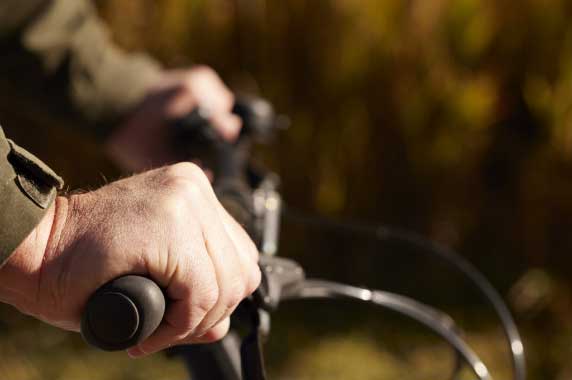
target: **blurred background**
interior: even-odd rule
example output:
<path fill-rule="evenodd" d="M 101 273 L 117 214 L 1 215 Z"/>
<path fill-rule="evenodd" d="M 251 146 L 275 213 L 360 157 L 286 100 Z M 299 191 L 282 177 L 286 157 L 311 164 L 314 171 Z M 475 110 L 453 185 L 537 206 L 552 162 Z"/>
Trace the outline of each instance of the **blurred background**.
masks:
<path fill-rule="evenodd" d="M 96 2 L 117 43 L 130 51 L 147 51 L 170 68 L 200 63 L 212 66 L 234 90 L 262 94 L 293 122 L 272 146 L 257 149 L 258 160 L 282 175 L 284 200 L 292 207 L 330 217 L 406 228 L 457 250 L 486 274 L 509 302 L 524 336 L 531 379 L 572 380 L 572 270 L 572 22 L 572 4 L 564 0 L 278 0 L 137 0 L 121 1 L 101 0 Z M 272 379 L 432 379 L 448 377 L 451 361 L 447 346 L 418 326 L 392 314 L 350 304 L 320 304 L 289 305 L 275 315 L 267 353 Z M 284 224 L 280 254 L 300 260 L 310 275 L 399 292 L 446 309 L 467 330 L 467 338 L 498 379 L 509 378 L 510 368 L 500 326 L 489 308 L 463 279 L 441 262 L 379 242 L 288 222 Z M 86 347 L 77 335 L 67 334 L 18 314 L 6 305 L 0 308 L 0 377 L 8 379 L 185 379 L 182 364 L 159 355 L 149 359 L 130 361 L 125 354 L 102 354 Z M 42 157 L 67 180 L 69 187 L 94 188 L 119 175 L 98 149 L 97 143 L 64 126 L 65 122 L 15 107 L 7 117 L 12 125 L 22 125 L 15 139 Z M 42 130 L 51 143 L 30 138 L 30 132 Z M 80 152 L 83 159 L 71 161 L 60 152 Z"/>

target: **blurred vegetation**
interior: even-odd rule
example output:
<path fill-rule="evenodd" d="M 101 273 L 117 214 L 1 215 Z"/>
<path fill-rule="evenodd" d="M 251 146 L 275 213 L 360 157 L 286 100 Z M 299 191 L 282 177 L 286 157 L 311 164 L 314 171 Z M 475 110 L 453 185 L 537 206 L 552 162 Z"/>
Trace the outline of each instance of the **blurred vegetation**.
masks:
<path fill-rule="evenodd" d="M 572 379 L 571 351 L 572 325 L 571 272 L 572 220 L 572 60 L 572 3 L 564 0 L 281 0 L 141 0 L 117 1 L 103 0 L 96 2 L 119 44 L 131 50 L 147 50 L 171 68 L 197 63 L 212 65 L 235 90 L 261 93 L 292 118 L 292 127 L 270 148 L 259 149 L 260 158 L 283 177 L 283 197 L 294 207 L 327 215 L 406 227 L 453 247 L 477 264 L 509 298 L 525 333 L 533 379 Z M 478 351 L 507 377 L 500 335 L 490 314 L 457 276 L 449 275 L 444 266 L 406 252 L 394 252 L 391 247 L 289 224 L 285 225 L 282 254 L 298 258 L 312 274 L 408 293 L 449 308 L 477 333 L 468 336 Z M 279 324 L 270 347 L 284 357 L 271 354 L 274 372 L 286 379 L 417 378 L 424 372 L 409 374 L 406 368 L 441 368 L 443 355 L 432 340 L 405 332 L 403 325 L 389 321 L 385 324 L 332 310 L 313 309 L 344 321 L 318 341 L 309 338 L 324 321 L 318 319 L 307 325 L 298 321 L 301 311 Z M 62 133 L 57 144 L 41 154 L 74 185 L 95 186 L 103 182 L 96 172 L 111 177 L 117 174 L 102 158 L 95 144 Z M 76 356 L 66 358 L 54 380 L 83 377 L 62 368 L 105 356 L 84 350 L 75 342 Z M 68 162 L 57 147 L 85 152 L 85 163 Z M 370 333 L 376 327 L 398 329 L 387 337 Z M 396 354 L 373 339 L 382 337 L 402 354 Z M 439 369 L 420 379 L 443 377 Z M 36 379 L 13 371 L 15 379 Z M 280 352 L 281 343 L 299 337 Z M 175 378 L 163 371 L 153 378 Z M 344 357 L 357 364 L 345 368 Z M 140 378 L 132 373 L 121 377 Z M 120 377 L 118 371 L 106 378 Z"/>

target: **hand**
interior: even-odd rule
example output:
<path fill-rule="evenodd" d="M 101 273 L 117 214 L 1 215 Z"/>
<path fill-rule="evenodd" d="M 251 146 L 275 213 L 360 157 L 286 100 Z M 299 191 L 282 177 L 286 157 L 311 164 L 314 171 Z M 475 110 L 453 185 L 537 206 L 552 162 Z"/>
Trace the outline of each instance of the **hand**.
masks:
<path fill-rule="evenodd" d="M 170 301 L 163 322 L 154 334 L 138 346 L 129 350 L 130 356 L 141 356 L 178 344 L 210 342 L 223 338 L 229 327 L 229 316 L 241 300 L 253 292 L 260 282 L 257 250 L 245 232 L 221 206 L 201 169 L 194 164 L 183 163 L 154 170 L 113 183 L 93 192 L 57 199 L 56 204 L 36 229 L 12 255 L 0 272 L 0 299 L 13 305 L 23 312 L 65 329 L 79 331 L 81 315 L 88 299 L 101 285 L 124 274 L 139 274 L 148 276 L 164 288 Z"/>
<path fill-rule="evenodd" d="M 203 107 L 210 113 L 213 126 L 223 138 L 232 141 L 238 136 L 241 126 L 241 122 L 239 118 L 231 113 L 234 102 L 234 96 L 214 71 L 206 66 L 197 66 L 189 70 L 166 72 L 144 100 L 127 119 L 125 123 L 114 132 L 106 143 L 106 149 L 110 156 L 123 170 L 137 172 L 186 159 L 175 156 L 170 139 L 169 126 L 176 119 L 188 114 L 197 106 Z"/>

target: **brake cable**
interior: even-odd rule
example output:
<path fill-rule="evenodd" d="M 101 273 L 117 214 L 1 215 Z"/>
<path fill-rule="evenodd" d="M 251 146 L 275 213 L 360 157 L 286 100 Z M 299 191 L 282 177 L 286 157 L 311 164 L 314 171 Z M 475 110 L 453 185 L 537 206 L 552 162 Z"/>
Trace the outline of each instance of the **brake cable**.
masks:
<path fill-rule="evenodd" d="M 242 340 L 240 349 L 242 366 L 242 380 L 266 380 L 262 350 L 262 343 L 269 334 L 269 312 L 276 310 L 281 302 L 288 301 L 323 299 L 329 300 L 346 299 L 382 307 L 406 316 L 425 326 L 445 340 L 454 349 L 455 359 L 454 376 L 462 369 L 461 360 L 468 365 L 479 380 L 493 380 L 487 368 L 472 349 L 464 342 L 454 321 L 449 315 L 408 297 L 384 291 L 374 290 L 323 280 L 307 279 L 300 265 L 293 260 L 281 257 L 263 255 L 260 259 L 262 278 L 261 285 L 254 295 L 241 303 L 233 316 L 233 321 L 237 323 L 236 327 L 241 325 L 247 327 L 248 332 Z"/>
<path fill-rule="evenodd" d="M 323 298 L 345 298 L 376 304 L 412 318 L 429 328 L 443 338 L 454 348 L 456 355 L 455 376 L 461 368 L 460 359 L 464 360 L 480 380 L 492 380 L 484 364 L 461 338 L 452 319 L 447 315 L 429 306 L 404 296 L 382 291 L 365 289 L 326 281 L 306 279 L 299 265 L 291 260 L 271 255 L 277 249 L 278 223 L 280 216 L 280 196 L 275 192 L 272 178 L 267 187 L 261 186 L 264 219 L 260 261 L 263 277 L 262 285 L 253 296 L 244 301 L 235 312 L 237 320 L 241 320 L 239 313 L 250 326 L 250 334 L 242 341 L 241 350 L 243 380 L 262 380 L 266 379 L 260 339 L 269 331 L 269 320 L 266 313 L 276 307 L 281 300 L 297 300 Z M 150 279 L 141 276 L 129 275 L 113 280 L 96 291 L 89 300 L 82 318 L 82 334 L 89 343 L 103 349 L 112 350 L 124 349 L 147 338 L 160 323 L 164 314 L 166 301 L 161 289 Z M 284 216 L 302 223 L 362 235 L 379 240 L 393 240 L 402 244 L 439 257 L 463 273 L 492 306 L 500 319 L 509 344 L 515 380 L 525 380 L 526 375 L 523 345 L 516 326 L 508 309 L 497 292 L 481 273 L 467 261 L 453 251 L 426 240 L 417 235 L 401 230 L 331 220 L 321 217 L 307 215 L 284 207 Z M 194 133 L 198 131 L 205 131 L 204 137 L 214 143 L 214 162 L 224 180 L 218 182 L 218 187 L 229 201 L 228 206 L 238 212 L 236 218 L 240 221 L 240 213 L 246 219 L 253 216 L 244 204 L 242 181 L 235 181 L 247 156 L 248 140 L 239 141 L 235 147 L 218 141 L 207 133 L 208 121 L 201 117 L 200 113 L 192 112 L 179 127 L 179 133 Z M 263 136 L 265 128 L 251 128 L 257 124 L 249 121 L 243 129 L 243 133 Z M 254 110 L 265 109 L 259 119 L 273 121 L 273 115 L 265 107 L 246 107 Z M 117 331 L 116 325 L 130 327 L 125 331 Z M 249 113 L 243 113 L 243 120 L 249 120 Z M 236 104 L 236 113 L 242 108 Z"/>
<path fill-rule="evenodd" d="M 398 229 L 381 226 L 366 225 L 361 223 L 336 221 L 323 217 L 305 214 L 284 205 L 283 210 L 284 217 L 303 224 L 318 227 L 332 229 L 345 233 L 360 234 L 379 241 L 394 241 L 415 249 L 420 252 L 438 257 L 459 271 L 482 295 L 485 300 L 490 304 L 500 320 L 508 343 L 508 348 L 511 355 L 511 361 L 515 380 L 526 380 L 526 364 L 523 343 L 513 318 L 507 306 L 498 292 L 484 276 L 469 262 L 454 251 L 424 238 L 416 234 Z"/>
<path fill-rule="evenodd" d="M 460 367 L 459 363 L 462 358 L 480 380 L 492 380 L 487 368 L 477 355 L 462 339 L 452 318 L 446 314 L 420 302 L 404 296 L 384 291 L 367 289 L 328 281 L 316 280 L 305 280 L 283 295 L 283 300 L 324 299 L 344 299 L 357 300 L 367 303 L 371 303 L 406 316 L 422 324 L 438 335 L 451 345 L 455 352 L 456 367 L 453 376 Z"/>

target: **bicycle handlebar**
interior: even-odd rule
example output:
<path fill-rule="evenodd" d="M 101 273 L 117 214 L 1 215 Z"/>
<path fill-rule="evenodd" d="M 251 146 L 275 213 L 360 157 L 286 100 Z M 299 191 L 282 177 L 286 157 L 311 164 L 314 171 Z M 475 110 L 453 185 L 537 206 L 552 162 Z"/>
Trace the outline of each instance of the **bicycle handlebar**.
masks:
<path fill-rule="evenodd" d="M 113 280 L 99 288 L 89 299 L 82 316 L 81 327 L 81 334 L 88 343 L 100 349 L 108 351 L 124 350 L 144 341 L 157 329 L 163 318 L 166 306 L 166 299 L 160 287 L 151 279 L 137 275 L 127 275 Z M 223 142 L 209 125 L 208 114 L 198 107 L 185 117 L 174 122 L 174 138 L 187 143 L 202 145 L 214 150 L 223 159 L 216 160 L 213 168 L 218 175 L 215 179 L 221 192 L 226 193 L 221 198 L 228 200 L 232 207 L 239 200 L 239 208 L 247 207 L 237 193 L 243 192 L 240 181 L 236 180 L 246 166 L 247 152 L 242 149 L 238 150 L 229 143 Z M 253 97 L 243 97 L 237 99 L 232 111 L 243 120 L 243 126 L 238 144 L 251 138 L 265 140 L 271 136 L 274 129 L 282 127 L 280 118 L 275 115 L 272 105 L 264 99 Z M 239 156 L 234 152 L 245 151 Z M 236 214 L 235 218 L 245 219 Z M 223 152 L 216 151 L 223 148 Z M 228 210 L 233 214 L 238 213 Z"/>
<path fill-rule="evenodd" d="M 81 324 L 81 333 L 84 339 L 91 345 L 103 350 L 110 351 L 124 350 L 140 343 L 146 339 L 157 329 L 163 318 L 166 306 L 166 299 L 160 287 L 151 279 L 136 275 L 127 275 L 111 281 L 100 288 L 91 296 L 83 313 Z"/>
<path fill-rule="evenodd" d="M 268 318 L 263 318 L 265 313 L 275 309 L 281 300 L 328 298 L 349 298 L 368 302 L 393 310 L 417 320 L 445 339 L 456 352 L 455 375 L 462 369 L 461 361 L 465 362 L 480 380 L 492 379 L 484 364 L 461 338 L 451 318 L 426 305 L 399 295 L 322 281 L 306 280 L 302 268 L 290 260 L 269 255 L 261 255 L 262 284 L 254 295 L 241 304 L 233 315 L 238 323 L 250 316 L 251 333 L 243 341 L 240 348 L 242 379 L 265 379 L 260 342 L 260 337 L 268 333 Z M 222 141 L 209 126 L 207 113 L 199 108 L 174 124 L 175 138 L 184 142 L 183 147 L 189 151 L 204 144 L 212 151 L 214 160 L 207 166 L 215 172 L 215 192 L 225 207 L 247 227 L 252 217 L 256 222 L 247 230 L 255 238 L 260 231 L 260 221 L 265 222 L 261 241 L 262 253 L 273 253 L 276 240 L 274 213 L 262 213 L 258 206 L 277 204 L 271 194 L 277 182 L 267 177 L 245 180 L 255 174 L 247 164 L 251 138 L 264 141 L 272 130 L 280 127 L 279 121 L 264 100 L 253 98 L 236 104 L 233 110 L 243 121 L 243 129 L 236 143 Z M 105 284 L 90 297 L 82 317 L 81 332 L 87 343 L 103 350 L 112 351 L 127 349 L 147 339 L 161 323 L 165 312 L 166 300 L 161 288 L 149 278 L 136 275 L 126 275 Z M 513 361 L 515 379 L 522 380 L 526 377 L 522 342 L 511 316 L 501 298 L 481 274 L 457 255 L 410 234 L 373 227 L 367 228 L 354 224 L 333 224 L 337 227 L 354 232 L 364 232 L 379 239 L 391 237 L 407 245 L 446 259 L 471 280 L 492 304 L 500 317 L 508 340 Z M 257 188 L 252 197 L 244 194 L 244 185 Z M 330 227 L 332 223 L 312 218 L 312 223 Z M 240 213 L 246 209 L 245 218 L 240 218 Z M 194 140 L 196 146 L 186 145 Z M 265 241 L 270 248 L 264 249 Z M 238 352 L 239 347 L 231 349 Z"/>

